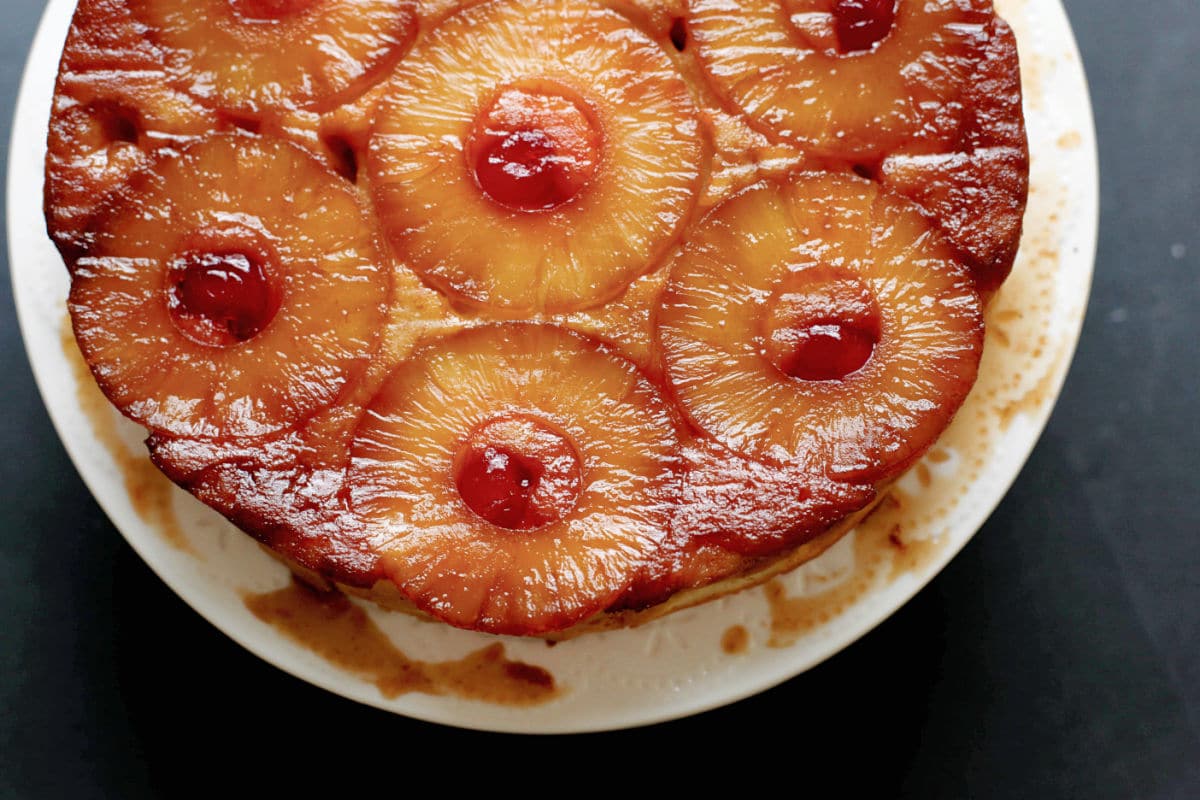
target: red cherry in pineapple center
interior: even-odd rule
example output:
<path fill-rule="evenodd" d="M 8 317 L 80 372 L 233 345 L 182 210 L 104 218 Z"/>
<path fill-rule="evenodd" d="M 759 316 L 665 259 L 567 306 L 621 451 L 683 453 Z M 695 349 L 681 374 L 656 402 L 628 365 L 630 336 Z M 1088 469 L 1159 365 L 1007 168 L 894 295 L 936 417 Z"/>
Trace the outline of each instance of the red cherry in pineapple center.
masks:
<path fill-rule="evenodd" d="M 533 416 L 517 414 L 495 418 L 476 428 L 461 447 L 455 460 L 454 477 L 460 496 L 471 511 L 493 525 L 515 531 L 534 530 L 559 520 L 574 509 L 582 484 L 580 459 L 570 440 L 547 423 Z"/>
<path fill-rule="evenodd" d="M 234 14 L 239 18 L 248 22 L 276 22 L 291 17 L 298 16 L 313 6 L 319 0 L 229 0 L 229 4 Z"/>
<path fill-rule="evenodd" d="M 220 347 L 230 347 L 251 339 L 263 330 L 275 316 L 279 305 L 278 295 L 267 273 L 263 255 L 248 249 L 222 251 L 190 250 L 177 257 L 169 270 L 168 305 L 175 324 L 187 337 L 201 344 Z"/>
<path fill-rule="evenodd" d="M 592 178 L 600 160 L 602 143 L 600 129 L 585 103 L 571 89 L 543 81 L 533 81 L 501 90 L 476 118 L 465 149 L 469 167 L 479 188 L 492 200 L 509 209 L 528 212 L 548 210 L 564 204 L 579 194 Z"/>
<path fill-rule="evenodd" d="M 875 300 L 864 283 L 853 275 L 834 268 L 816 267 L 789 274 L 777 287 L 772 297 L 766 322 L 764 355 L 787 377 L 807 381 L 828 381 L 846 379 L 868 363 L 880 338 L 880 315 Z"/>
<path fill-rule="evenodd" d="M 892 31 L 895 20 L 897 0 L 836 0 L 833 11 L 834 25 L 837 37 L 839 51 L 844 54 L 869 51 Z"/>
<path fill-rule="evenodd" d="M 876 342 L 872 333 L 868 330 L 835 320 L 826 320 L 808 327 L 791 332 L 792 338 L 787 342 L 788 352 L 780 359 L 779 368 L 791 377 L 812 381 L 823 381 L 841 379 L 855 372 L 865 364 L 872 353 Z"/>

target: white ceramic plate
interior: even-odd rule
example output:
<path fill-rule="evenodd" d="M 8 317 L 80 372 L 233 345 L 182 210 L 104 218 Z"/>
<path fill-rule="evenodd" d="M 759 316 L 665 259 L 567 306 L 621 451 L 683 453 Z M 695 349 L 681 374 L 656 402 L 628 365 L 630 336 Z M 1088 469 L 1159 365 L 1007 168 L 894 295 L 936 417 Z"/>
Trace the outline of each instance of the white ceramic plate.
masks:
<path fill-rule="evenodd" d="M 542 642 L 504 640 L 509 656 L 546 667 L 564 689 L 558 698 L 540 706 L 513 707 L 451 697 L 410 694 L 387 700 L 369 679 L 334 666 L 250 614 L 241 593 L 285 586 L 287 571 L 228 523 L 156 474 L 141 490 L 169 506 L 153 514 L 134 504 L 123 473 L 144 459 L 141 430 L 106 407 L 87 411 L 89 386 L 81 396 L 63 340 L 67 275 L 43 228 L 41 194 L 45 133 L 57 62 L 73 7 L 73 0 L 51 0 L 32 48 L 17 109 L 9 163 L 8 226 L 15 297 L 29 356 L 46 406 L 77 469 L 109 517 L 147 564 L 192 607 L 251 652 L 306 681 L 355 700 L 401 714 L 463 727 L 518 732 L 577 732 L 635 726 L 692 714 L 757 693 L 799 674 L 848 645 L 890 615 L 931 579 L 971 538 L 1014 480 L 1051 412 L 1079 335 L 1092 272 L 1098 215 L 1095 139 L 1085 77 L 1064 10 L 1057 0 L 996 0 L 1002 14 L 1014 25 L 1021 48 L 1033 169 L 1026 235 L 1017 268 L 989 313 L 989 338 L 979 384 L 932 456 L 902 482 L 903 505 L 888 505 L 859 531 L 810 564 L 782 578 L 787 612 L 773 611 L 763 589 L 754 589 L 635 629 L 592 635 L 548 649 Z M 367 611 L 395 644 L 412 657 L 433 662 L 458 658 L 496 639 L 373 609 Z M 737 625 L 745 629 L 746 648 L 732 654 L 722 647 L 722 637 Z M 169 519 L 179 523 L 174 539 L 163 526 Z"/>

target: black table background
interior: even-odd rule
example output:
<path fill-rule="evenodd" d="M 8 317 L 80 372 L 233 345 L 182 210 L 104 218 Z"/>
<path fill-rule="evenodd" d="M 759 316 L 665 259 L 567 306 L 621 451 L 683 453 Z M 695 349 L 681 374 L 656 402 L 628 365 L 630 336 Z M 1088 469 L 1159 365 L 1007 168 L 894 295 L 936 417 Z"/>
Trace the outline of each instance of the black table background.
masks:
<path fill-rule="evenodd" d="M 616 734 L 538 739 L 465 732 L 417 722 L 353 704 L 286 675 L 242 650 L 183 604 L 138 559 L 100 511 L 65 456 L 35 389 L 13 310 L 7 263 L 0 284 L 0 372 L 5 378 L 0 454 L 0 797 L 174 797 L 234 790 L 230 775 L 244 771 L 308 795 L 327 782 L 349 789 L 361 778 L 403 793 L 439 754 L 463 763 L 459 769 L 432 771 L 463 789 L 473 779 L 534 778 L 536 789 L 566 791 L 615 779 L 633 791 L 642 788 L 629 769 L 644 762 L 673 781 L 690 774 L 757 781 L 767 774 L 785 777 L 789 791 L 836 791 L 847 796 L 936 798 L 1200 798 L 1200 514 L 1197 510 L 1200 281 L 1200 89 L 1200 9 L 1193 0 L 1066 0 L 1090 77 L 1100 139 L 1103 212 L 1094 287 L 1083 336 L 1063 395 L 1040 443 L 1015 485 L 980 534 L 931 585 L 872 634 L 816 669 L 758 697 L 688 720 Z M 43 0 L 4 0 L 0 26 L 0 104 L 8 119 Z M 666 743 L 681 745 L 681 757 L 663 759 Z M 571 783 L 551 783 L 564 766 Z"/>

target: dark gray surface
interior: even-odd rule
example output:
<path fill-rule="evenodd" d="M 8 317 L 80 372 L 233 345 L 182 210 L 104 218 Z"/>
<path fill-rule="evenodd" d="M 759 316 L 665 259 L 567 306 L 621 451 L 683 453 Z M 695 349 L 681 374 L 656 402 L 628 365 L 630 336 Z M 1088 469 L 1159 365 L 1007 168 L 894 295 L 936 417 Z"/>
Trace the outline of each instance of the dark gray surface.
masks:
<path fill-rule="evenodd" d="M 783 777 L 792 791 L 835 791 L 842 796 L 937 798 L 1198 798 L 1200 793 L 1200 519 L 1196 501 L 1200 464 L 1197 333 L 1200 308 L 1199 92 L 1200 12 L 1194 1 L 1067 0 L 1091 80 L 1101 144 L 1103 213 L 1095 285 L 1083 337 L 1063 396 L 1039 446 L 1006 499 L 973 542 L 932 585 L 875 632 L 827 663 L 769 693 L 696 718 L 634 732 L 552 740 L 465 733 L 397 718 L 344 701 L 283 674 L 241 650 L 183 604 L 148 571 L 99 511 L 62 450 L 35 390 L 13 311 L 7 266 L 0 282 L 0 372 L 6 379 L 0 470 L 0 797 L 130 798 L 242 792 L 234 771 L 272 777 L 273 792 L 372 781 L 403 793 L 437 754 L 462 763 L 457 770 L 431 769 L 438 781 L 453 777 L 461 788 L 474 775 L 499 789 L 507 779 L 552 792 L 618 779 L 632 792 L 646 789 L 629 772 L 638 762 L 654 766 L 673 782 L 683 775 L 722 775 L 755 785 L 766 775 Z M 42 0 L 4 0 L 0 40 L 0 102 L 9 115 Z M 800 719 L 809 733 L 776 733 L 775 721 Z M 679 757 L 664 758 L 668 740 L 683 747 Z M 574 781 L 556 783 L 562 767 Z"/>

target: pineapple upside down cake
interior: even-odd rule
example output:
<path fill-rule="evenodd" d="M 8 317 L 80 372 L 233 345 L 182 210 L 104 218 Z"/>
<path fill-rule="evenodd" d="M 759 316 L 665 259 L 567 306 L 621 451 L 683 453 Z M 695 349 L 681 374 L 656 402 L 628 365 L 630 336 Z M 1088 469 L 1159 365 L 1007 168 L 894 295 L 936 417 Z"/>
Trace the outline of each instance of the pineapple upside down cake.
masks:
<path fill-rule="evenodd" d="M 231 520 L 309 580 L 482 632 L 537 636 L 632 624 L 742 588 L 812 558 L 849 529 L 944 430 L 974 383 L 984 341 L 983 307 L 1013 266 L 1029 184 L 1015 38 L 986 0 L 80 0 L 63 54 L 50 124 L 45 198 L 48 228 L 71 273 L 69 309 L 77 341 L 101 389 L 121 412 L 147 429 L 150 458 L 172 480 Z"/>

